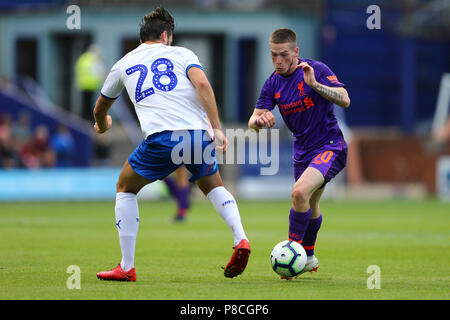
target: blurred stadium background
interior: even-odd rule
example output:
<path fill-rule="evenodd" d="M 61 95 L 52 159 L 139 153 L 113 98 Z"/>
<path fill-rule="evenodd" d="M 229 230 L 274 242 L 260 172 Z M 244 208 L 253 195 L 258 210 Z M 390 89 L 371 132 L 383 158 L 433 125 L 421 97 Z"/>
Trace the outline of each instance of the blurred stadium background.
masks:
<path fill-rule="evenodd" d="M 175 0 L 154 2 L 141 0 L 86 1 L 42 0 L 0 0 L 0 201 L 52 200 L 114 200 L 116 180 L 123 162 L 142 138 L 134 111 L 125 91 L 112 108 L 113 127 L 106 135 L 94 135 L 91 112 L 105 76 L 115 62 L 139 44 L 138 26 L 143 15 L 161 3 L 171 11 L 175 19 L 175 45 L 186 46 L 198 54 L 214 89 L 225 128 L 245 128 L 262 84 L 273 69 L 268 48 L 268 36 L 275 28 L 288 27 L 298 32 L 300 56 L 324 61 L 347 86 L 352 103 L 350 108 L 339 114 L 350 148 L 347 170 L 329 187 L 327 196 L 333 198 L 420 198 L 437 196 L 442 199 L 450 199 L 450 134 L 444 130 L 449 116 L 450 88 L 450 0 L 393 0 L 389 1 L 335 0 L 270 1 L 264 0 Z M 291 141 L 279 118 L 281 132 L 279 175 L 260 177 L 258 165 L 222 165 L 223 178 L 239 198 L 289 199 L 292 184 Z M 381 8 L 381 29 L 368 30 L 366 21 L 370 15 L 366 10 L 373 3 Z M 165 186 L 157 183 L 142 191 L 141 197 L 151 199 L 165 197 Z M 80 9 L 80 29 L 70 29 L 68 25 L 73 13 L 69 5 L 77 5 Z"/>

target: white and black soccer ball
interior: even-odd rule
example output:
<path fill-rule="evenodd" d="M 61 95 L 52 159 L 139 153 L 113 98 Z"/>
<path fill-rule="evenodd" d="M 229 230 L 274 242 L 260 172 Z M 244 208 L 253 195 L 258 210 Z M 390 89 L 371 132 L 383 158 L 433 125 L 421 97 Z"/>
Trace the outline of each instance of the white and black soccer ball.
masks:
<path fill-rule="evenodd" d="M 300 274 L 303 270 L 305 266 L 307 260 L 307 256 L 305 251 L 302 245 L 294 241 L 286 240 L 277 244 L 273 249 L 270 257 L 272 268 L 276 273 L 283 277 L 287 278 L 291 278 L 296 276 Z"/>

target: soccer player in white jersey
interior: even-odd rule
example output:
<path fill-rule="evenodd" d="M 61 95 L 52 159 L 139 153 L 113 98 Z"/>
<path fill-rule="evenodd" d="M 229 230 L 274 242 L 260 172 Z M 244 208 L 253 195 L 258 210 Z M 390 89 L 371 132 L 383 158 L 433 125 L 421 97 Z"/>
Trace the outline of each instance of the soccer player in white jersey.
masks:
<path fill-rule="evenodd" d="M 126 55 L 113 66 L 102 88 L 94 110 L 95 123 L 94 128 L 100 134 L 108 130 L 113 122 L 107 112 L 124 87 L 134 104 L 145 139 L 130 156 L 123 166 L 117 184 L 115 212 L 116 224 L 119 236 L 122 259 L 117 267 L 109 271 L 99 272 L 96 277 L 103 280 L 136 281 L 136 272 L 134 266 L 135 246 L 139 223 L 137 194 L 142 187 L 154 181 L 163 179 L 183 164 L 192 174 L 191 181 L 195 181 L 200 189 L 212 203 L 232 232 L 234 239 L 234 251 L 228 264 L 225 268 L 224 275 L 231 278 L 237 276 L 243 272 L 247 264 L 250 253 L 250 247 L 242 225 L 240 215 L 235 199 L 224 187 L 218 169 L 214 148 L 210 148 L 213 139 L 217 149 L 225 150 L 228 142 L 222 131 L 214 94 L 196 54 L 185 48 L 172 46 L 174 23 L 173 18 L 166 9 L 159 7 L 152 12 L 144 16 L 140 29 L 141 45 Z M 173 159 L 172 151 L 182 143 L 183 159 L 195 159 L 179 163 Z M 198 149 L 203 154 L 207 147 L 211 155 L 198 162 Z M 214 138 L 207 134 L 211 126 L 214 132 Z"/>

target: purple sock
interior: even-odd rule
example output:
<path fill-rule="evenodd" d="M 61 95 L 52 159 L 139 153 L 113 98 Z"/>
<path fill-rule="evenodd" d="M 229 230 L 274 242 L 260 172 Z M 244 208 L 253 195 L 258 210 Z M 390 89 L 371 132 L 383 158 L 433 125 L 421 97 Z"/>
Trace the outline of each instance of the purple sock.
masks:
<path fill-rule="evenodd" d="M 163 181 L 165 182 L 168 187 L 170 195 L 175 198 L 177 198 L 178 189 L 176 183 L 172 178 L 168 177 L 166 177 Z"/>
<path fill-rule="evenodd" d="M 307 254 L 307 256 L 311 256 L 314 255 L 314 249 L 317 237 L 317 235 L 322 223 L 322 215 L 319 216 L 319 217 L 315 219 L 311 219 L 305 233 L 304 239 L 302 244 Z"/>
<path fill-rule="evenodd" d="M 185 211 L 189 208 L 190 204 L 189 198 L 190 194 L 191 186 L 189 185 L 185 186 L 187 187 L 180 188 L 178 189 L 177 198 L 179 209 L 183 209 Z"/>
<path fill-rule="evenodd" d="M 304 235 L 309 223 L 311 215 L 311 209 L 305 212 L 298 212 L 291 208 L 289 218 L 289 240 L 299 242 L 297 243 L 302 243 Z"/>

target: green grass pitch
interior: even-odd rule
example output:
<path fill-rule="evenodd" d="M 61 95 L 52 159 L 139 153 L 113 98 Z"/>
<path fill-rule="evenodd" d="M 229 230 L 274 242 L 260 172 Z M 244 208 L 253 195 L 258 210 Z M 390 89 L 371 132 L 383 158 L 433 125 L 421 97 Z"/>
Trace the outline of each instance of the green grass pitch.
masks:
<path fill-rule="evenodd" d="M 273 245 L 287 238 L 289 201 L 267 202 L 238 201 L 244 226 L 251 243 L 252 251 L 247 269 L 241 276 L 231 279 L 225 278 L 221 267 L 226 265 L 232 253 L 232 239 L 230 231 L 208 201 L 195 201 L 184 224 L 171 224 L 171 218 L 176 207 L 171 201 L 140 201 L 140 226 L 136 250 L 137 283 L 127 283 L 101 281 L 96 278 L 96 273 L 116 266 L 120 260 L 120 249 L 114 218 L 114 202 L 0 203 L 0 299 L 132 299 L 249 300 L 359 299 L 450 299 L 450 205 L 433 200 L 419 201 L 328 201 L 322 203 L 324 220 L 316 246 L 316 255 L 320 262 L 319 272 L 312 274 L 305 274 L 291 281 L 281 280 L 271 269 L 269 258 Z M 81 289 L 67 289 L 66 282 L 70 275 L 66 269 L 71 265 L 78 265 L 81 271 Z M 371 274 L 366 271 L 371 264 L 380 267 L 380 289 L 367 289 L 367 282 Z"/>

